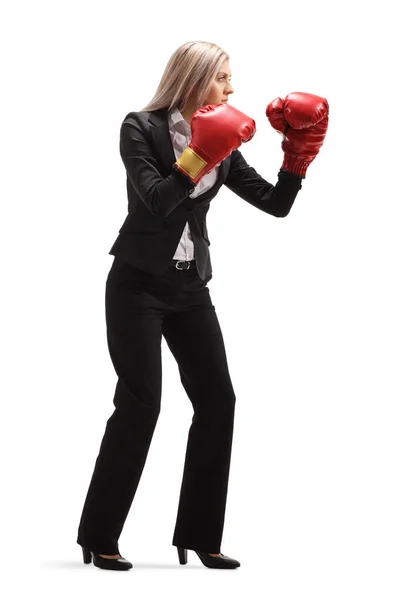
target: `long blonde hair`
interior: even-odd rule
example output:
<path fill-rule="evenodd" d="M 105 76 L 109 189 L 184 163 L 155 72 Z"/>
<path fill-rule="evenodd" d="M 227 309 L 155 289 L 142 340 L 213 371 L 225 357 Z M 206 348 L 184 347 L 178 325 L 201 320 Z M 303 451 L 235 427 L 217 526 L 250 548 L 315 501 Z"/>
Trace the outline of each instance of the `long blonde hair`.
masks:
<path fill-rule="evenodd" d="M 157 89 L 151 101 L 140 111 L 154 111 L 163 108 L 182 110 L 191 96 L 196 105 L 196 109 L 203 106 L 212 83 L 224 61 L 231 57 L 218 45 L 210 42 L 200 41 L 192 41 L 181 45 L 172 55 L 167 64 Z"/>

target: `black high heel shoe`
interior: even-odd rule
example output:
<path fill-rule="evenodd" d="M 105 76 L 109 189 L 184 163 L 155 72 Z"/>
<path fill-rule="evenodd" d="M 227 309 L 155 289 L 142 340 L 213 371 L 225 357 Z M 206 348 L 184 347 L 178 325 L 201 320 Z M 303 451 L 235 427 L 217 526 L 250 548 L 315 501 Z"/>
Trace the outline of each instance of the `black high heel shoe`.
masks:
<path fill-rule="evenodd" d="M 199 557 L 203 564 L 205 566 L 209 568 L 234 569 L 240 566 L 240 562 L 235 559 L 229 557 L 222 554 L 216 557 L 212 556 L 206 552 L 194 550 Z M 180 564 L 187 564 L 187 548 L 177 547 L 178 555 Z"/>
<path fill-rule="evenodd" d="M 93 557 L 93 564 L 98 567 L 103 569 L 116 570 L 127 570 L 133 567 L 132 563 L 127 560 L 121 556 L 120 558 L 105 558 L 96 553 L 92 552 L 89 549 L 82 547 L 83 556 L 83 560 L 85 564 L 91 563 Z"/>

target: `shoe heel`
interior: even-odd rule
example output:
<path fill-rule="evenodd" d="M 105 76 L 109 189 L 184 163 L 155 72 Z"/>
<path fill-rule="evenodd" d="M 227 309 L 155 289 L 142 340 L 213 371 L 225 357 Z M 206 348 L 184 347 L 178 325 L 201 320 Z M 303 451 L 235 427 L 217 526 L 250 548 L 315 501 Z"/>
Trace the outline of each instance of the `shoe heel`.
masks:
<path fill-rule="evenodd" d="M 92 561 L 92 556 L 90 550 L 84 547 L 82 547 L 83 556 L 83 560 L 85 564 L 90 564 Z"/>
<path fill-rule="evenodd" d="M 177 547 L 178 555 L 180 564 L 187 564 L 187 549 L 185 548 Z"/>

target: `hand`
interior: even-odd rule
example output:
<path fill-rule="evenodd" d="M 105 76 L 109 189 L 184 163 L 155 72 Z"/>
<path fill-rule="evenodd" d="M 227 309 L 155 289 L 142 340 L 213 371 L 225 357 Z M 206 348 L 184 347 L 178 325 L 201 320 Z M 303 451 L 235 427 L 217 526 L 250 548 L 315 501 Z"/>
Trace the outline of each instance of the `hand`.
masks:
<path fill-rule="evenodd" d="M 218 164 L 219 164 L 244 142 L 249 141 L 254 135 L 256 131 L 256 125 L 254 120 L 235 108 L 227 104 L 221 103 L 217 105 L 207 105 L 194 112 L 191 121 L 191 140 L 188 146 L 174 164 L 174 167 L 190 178 L 192 182 L 196 184 Z"/>
<path fill-rule="evenodd" d="M 283 134 L 282 149 L 284 153 L 284 160 L 281 168 L 299 175 L 304 178 L 308 167 L 317 155 L 324 141 L 328 126 L 329 105 L 325 98 L 303 92 L 294 92 L 287 95 L 283 101 L 279 96 L 266 107 L 266 115 L 274 129 Z"/>

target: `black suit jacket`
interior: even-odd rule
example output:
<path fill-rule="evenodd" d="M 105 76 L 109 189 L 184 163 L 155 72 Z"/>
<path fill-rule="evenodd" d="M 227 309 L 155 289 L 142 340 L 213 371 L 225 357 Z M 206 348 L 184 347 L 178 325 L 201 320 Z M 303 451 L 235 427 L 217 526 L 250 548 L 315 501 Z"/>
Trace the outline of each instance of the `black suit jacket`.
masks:
<path fill-rule="evenodd" d="M 195 253 L 196 264 L 201 278 L 208 281 L 213 276 L 209 250 L 210 241 L 207 233 L 206 218 L 210 203 L 223 184 L 243 199 L 259 209 L 276 217 L 287 216 L 301 186 L 302 177 L 281 169 L 278 174 L 278 181 L 275 186 L 265 180 L 245 160 L 239 150 L 234 150 L 220 165 L 217 180 L 211 188 L 196 198 L 188 196 L 195 186 L 185 175 L 173 168 L 176 159 L 170 136 L 168 122 L 168 108 L 155 111 L 130 112 L 123 121 L 120 132 L 120 152 L 127 174 L 128 214 L 109 253 L 121 258 L 135 267 L 157 275 L 164 274 L 170 261 L 173 257 L 187 221 L 189 221 Z"/>

